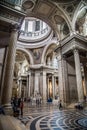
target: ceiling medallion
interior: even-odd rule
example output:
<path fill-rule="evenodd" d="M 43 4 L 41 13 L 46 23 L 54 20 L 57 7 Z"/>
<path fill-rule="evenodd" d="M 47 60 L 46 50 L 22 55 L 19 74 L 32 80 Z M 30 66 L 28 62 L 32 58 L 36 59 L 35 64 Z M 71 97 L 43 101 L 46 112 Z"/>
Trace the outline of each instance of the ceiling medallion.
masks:
<path fill-rule="evenodd" d="M 33 0 L 23 0 L 23 4 L 22 4 L 24 9 L 32 9 L 35 3 L 35 1 Z"/>
<path fill-rule="evenodd" d="M 61 16 L 57 15 L 56 16 L 55 14 L 54 19 L 57 24 L 60 24 L 64 22 L 64 20 Z"/>

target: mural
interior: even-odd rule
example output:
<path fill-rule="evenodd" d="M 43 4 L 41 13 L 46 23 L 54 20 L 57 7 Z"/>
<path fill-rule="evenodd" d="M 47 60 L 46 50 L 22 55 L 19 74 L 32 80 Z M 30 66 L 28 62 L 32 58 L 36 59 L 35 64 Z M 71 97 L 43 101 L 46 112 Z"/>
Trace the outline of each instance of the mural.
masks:
<path fill-rule="evenodd" d="M 34 58 L 35 60 L 39 60 L 40 58 L 40 50 L 38 49 L 34 49 L 33 52 Z"/>
<path fill-rule="evenodd" d="M 36 49 L 32 50 L 34 58 L 34 62 L 35 64 L 39 64 L 41 62 L 41 58 L 43 50 L 43 48 L 38 48 L 40 49 Z"/>

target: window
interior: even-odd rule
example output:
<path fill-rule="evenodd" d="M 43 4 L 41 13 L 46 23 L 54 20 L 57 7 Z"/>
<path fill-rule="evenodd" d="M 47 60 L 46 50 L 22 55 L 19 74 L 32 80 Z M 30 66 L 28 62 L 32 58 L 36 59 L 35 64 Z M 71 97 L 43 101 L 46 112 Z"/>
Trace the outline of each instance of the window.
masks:
<path fill-rule="evenodd" d="M 29 21 L 28 24 L 28 32 L 33 32 L 33 21 Z"/>
<path fill-rule="evenodd" d="M 35 31 L 39 31 L 40 29 L 40 21 L 36 21 Z"/>

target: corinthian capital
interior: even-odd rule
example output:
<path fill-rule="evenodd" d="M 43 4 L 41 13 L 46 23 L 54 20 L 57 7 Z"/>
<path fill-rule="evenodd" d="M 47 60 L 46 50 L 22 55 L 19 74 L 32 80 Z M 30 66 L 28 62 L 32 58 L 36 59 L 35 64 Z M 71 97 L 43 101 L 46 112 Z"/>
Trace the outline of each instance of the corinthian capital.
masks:
<path fill-rule="evenodd" d="M 20 25 L 16 24 L 11 24 L 9 28 L 10 33 L 11 32 L 14 31 L 19 31 L 20 29 Z"/>

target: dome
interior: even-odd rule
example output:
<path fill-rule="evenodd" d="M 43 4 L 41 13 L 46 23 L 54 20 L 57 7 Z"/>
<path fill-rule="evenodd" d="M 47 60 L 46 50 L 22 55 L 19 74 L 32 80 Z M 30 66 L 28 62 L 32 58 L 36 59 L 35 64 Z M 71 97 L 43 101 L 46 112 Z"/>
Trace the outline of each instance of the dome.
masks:
<path fill-rule="evenodd" d="M 49 24 L 47 24 L 41 20 L 36 18 L 30 17 L 26 17 L 23 22 L 21 29 L 21 31 L 20 35 L 19 40 L 21 40 L 29 42 L 33 42 L 36 41 L 34 42 L 45 39 L 50 33 L 51 32 L 51 28 L 47 25 Z"/>

